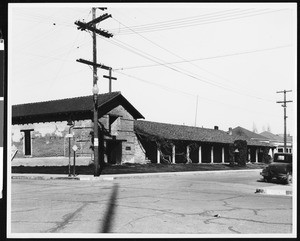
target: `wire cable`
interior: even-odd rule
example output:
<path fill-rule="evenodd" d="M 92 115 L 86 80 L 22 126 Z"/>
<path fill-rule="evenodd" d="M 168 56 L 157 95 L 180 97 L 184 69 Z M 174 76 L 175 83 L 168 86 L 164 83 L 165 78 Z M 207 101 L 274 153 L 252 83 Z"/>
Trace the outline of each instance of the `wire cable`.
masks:
<path fill-rule="evenodd" d="M 149 26 L 147 27 L 136 27 L 138 26 L 133 27 L 134 30 L 140 33 L 168 30 L 172 29 L 189 27 L 202 25 L 221 22 L 239 19 L 249 17 L 272 13 L 285 10 L 287 9 L 281 9 L 273 10 L 263 9 L 261 10 L 255 10 L 249 13 L 241 13 L 233 14 L 229 16 L 224 16 L 212 17 L 201 20 L 193 20 L 189 22 L 175 22 L 171 24 L 165 24 L 167 25 L 162 24 L 161 26 L 155 24 L 153 25 L 149 24 Z M 132 32 L 124 30 L 118 29 L 113 29 L 109 31 L 116 33 L 114 34 L 117 35 L 133 34 Z"/>
<path fill-rule="evenodd" d="M 148 38 L 137 32 L 131 28 L 122 23 L 118 20 L 116 18 L 112 18 L 120 24 L 132 31 L 141 37 L 145 40 L 165 51 L 179 58 L 185 62 L 189 63 L 190 64 L 203 71 L 208 72 L 199 66 L 195 64 L 194 64 L 190 61 L 188 61 L 184 58 L 160 45 L 156 43 Z M 210 74 L 214 75 L 216 75 L 211 72 L 209 72 Z M 228 82 L 226 79 L 222 78 L 224 80 Z M 267 100 L 270 101 L 272 100 Z M 203 78 L 202 76 L 201 78 Z M 220 78 L 219 76 L 218 78 Z M 253 96 L 252 94 L 251 96 Z"/>
<path fill-rule="evenodd" d="M 213 86 L 221 88 L 225 90 L 230 91 L 243 96 L 245 95 L 258 99 L 266 101 L 273 102 L 274 101 L 265 99 L 255 96 L 247 94 L 240 93 L 240 91 L 229 88 L 216 83 L 209 80 L 208 79 L 198 75 L 196 75 L 193 73 L 191 73 L 178 67 L 172 67 L 168 65 L 169 64 L 163 62 L 157 58 L 149 54 L 145 55 L 145 52 L 140 50 L 136 51 L 137 50 L 135 47 L 123 43 L 123 45 L 117 42 L 123 42 L 119 41 L 115 42 L 111 40 L 111 44 L 112 43 L 118 46 L 145 58 L 154 62 L 162 66 L 170 69 L 184 75 L 189 77 L 200 81 Z M 140 52 L 144 53 L 144 54 L 138 53 Z M 157 60 L 153 59 L 155 58 L 159 60 Z M 130 48 L 126 47 L 130 46 Z"/>

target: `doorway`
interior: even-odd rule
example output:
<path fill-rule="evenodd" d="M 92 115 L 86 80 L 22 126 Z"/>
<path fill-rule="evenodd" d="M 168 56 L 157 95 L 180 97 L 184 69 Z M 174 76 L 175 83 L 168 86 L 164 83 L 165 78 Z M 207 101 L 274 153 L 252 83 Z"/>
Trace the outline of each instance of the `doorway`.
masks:
<path fill-rule="evenodd" d="M 122 158 L 122 141 L 107 141 L 106 146 L 106 148 L 107 160 L 109 164 L 121 164 Z"/>
<path fill-rule="evenodd" d="M 22 130 L 20 131 L 24 132 L 24 143 L 23 141 L 24 155 L 27 156 L 32 156 L 32 144 L 31 133 L 33 130 L 34 129 L 29 129 L 27 130 Z"/>

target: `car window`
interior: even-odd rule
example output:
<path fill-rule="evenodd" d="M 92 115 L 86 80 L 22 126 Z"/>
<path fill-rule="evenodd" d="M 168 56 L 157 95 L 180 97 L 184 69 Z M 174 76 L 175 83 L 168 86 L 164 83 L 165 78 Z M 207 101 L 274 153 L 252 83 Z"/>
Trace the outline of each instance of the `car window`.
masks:
<path fill-rule="evenodd" d="M 278 162 L 291 163 L 292 161 L 292 157 L 289 155 L 276 155 L 274 159 L 274 162 Z"/>
<path fill-rule="evenodd" d="M 278 162 L 280 160 L 281 161 L 285 160 L 285 156 L 278 156 L 277 158 Z"/>

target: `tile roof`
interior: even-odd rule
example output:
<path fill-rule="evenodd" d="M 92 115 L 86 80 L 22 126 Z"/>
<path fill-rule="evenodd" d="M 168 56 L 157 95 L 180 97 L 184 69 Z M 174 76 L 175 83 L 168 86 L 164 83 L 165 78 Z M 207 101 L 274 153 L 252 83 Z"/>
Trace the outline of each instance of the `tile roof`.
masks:
<path fill-rule="evenodd" d="M 277 135 L 267 131 L 265 131 L 259 134 L 267 138 L 271 141 L 282 142 L 284 142 L 284 137 L 280 135 Z M 287 141 L 292 142 L 292 136 L 287 136 Z"/>
<path fill-rule="evenodd" d="M 13 124 L 21 124 L 42 122 L 61 121 L 68 120 L 71 114 L 75 120 L 77 119 L 91 117 L 93 110 L 93 95 L 79 97 L 40 102 L 31 103 L 16 105 L 12 105 L 12 120 Z M 135 119 L 141 118 L 145 118 L 121 95 L 121 92 L 110 92 L 112 93 L 99 94 L 98 98 L 99 116 L 104 115 L 113 108 L 121 104 Z M 108 111 L 105 113 L 103 112 Z"/>
<path fill-rule="evenodd" d="M 235 140 L 242 139 L 242 140 L 246 140 L 248 145 L 253 146 L 273 146 L 269 144 L 269 139 L 261 135 L 248 130 L 242 127 L 238 126 L 232 130 L 233 134 Z"/>
<path fill-rule="evenodd" d="M 141 120 L 136 120 L 134 123 L 134 128 L 137 133 L 143 135 L 155 136 L 161 138 L 172 140 L 198 141 L 204 142 L 225 143 L 233 143 L 233 138 L 227 133 L 221 130 L 202 128 L 189 126 L 170 124 L 154 122 L 147 121 Z"/>
<path fill-rule="evenodd" d="M 137 134 L 171 140 L 196 141 L 202 142 L 217 143 L 223 143 L 227 144 L 234 143 L 235 140 L 246 139 L 248 146 L 270 146 L 270 144 L 247 138 L 242 137 L 234 134 L 230 136 L 226 131 L 212 129 L 189 126 L 163 123 L 147 121 L 143 120 L 135 120 L 134 123 L 134 129 Z"/>
<path fill-rule="evenodd" d="M 267 138 L 266 137 L 256 133 L 248 130 L 242 127 L 239 126 L 237 127 L 232 130 L 234 135 L 235 135 L 247 138 L 248 139 L 252 139 L 263 140 L 267 141 L 269 139 Z"/>

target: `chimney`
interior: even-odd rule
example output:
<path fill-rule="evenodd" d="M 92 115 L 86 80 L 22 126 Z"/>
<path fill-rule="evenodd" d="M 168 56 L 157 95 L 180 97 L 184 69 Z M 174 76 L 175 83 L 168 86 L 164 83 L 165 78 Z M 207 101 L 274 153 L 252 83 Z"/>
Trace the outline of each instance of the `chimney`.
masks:
<path fill-rule="evenodd" d="M 214 130 L 218 130 L 218 126 L 214 126 Z"/>
<path fill-rule="evenodd" d="M 232 135 L 232 128 L 230 126 L 228 133 L 230 135 Z"/>

